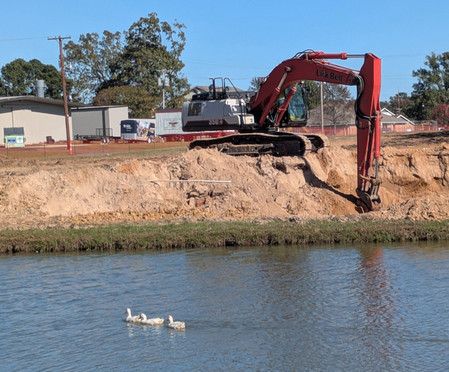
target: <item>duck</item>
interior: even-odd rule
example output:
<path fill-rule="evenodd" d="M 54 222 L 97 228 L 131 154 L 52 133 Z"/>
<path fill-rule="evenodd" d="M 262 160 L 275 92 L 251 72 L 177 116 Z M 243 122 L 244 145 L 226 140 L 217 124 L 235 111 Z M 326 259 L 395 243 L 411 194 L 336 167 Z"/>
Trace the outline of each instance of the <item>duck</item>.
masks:
<path fill-rule="evenodd" d="M 126 308 L 126 313 L 127 315 L 125 319 L 125 322 L 135 323 L 139 323 L 140 321 L 140 317 L 139 315 L 135 316 L 132 316 L 130 308 Z"/>
<path fill-rule="evenodd" d="M 175 329 L 180 330 L 185 329 L 185 323 L 180 321 L 173 321 L 173 317 L 170 315 L 169 315 L 166 321 L 168 322 L 167 327 L 172 328 L 170 329 Z"/>
<path fill-rule="evenodd" d="M 148 325 L 161 325 L 164 323 L 164 319 L 162 318 L 152 318 L 148 319 L 146 315 L 147 314 L 141 313 L 139 316 L 139 321 L 141 324 Z"/>

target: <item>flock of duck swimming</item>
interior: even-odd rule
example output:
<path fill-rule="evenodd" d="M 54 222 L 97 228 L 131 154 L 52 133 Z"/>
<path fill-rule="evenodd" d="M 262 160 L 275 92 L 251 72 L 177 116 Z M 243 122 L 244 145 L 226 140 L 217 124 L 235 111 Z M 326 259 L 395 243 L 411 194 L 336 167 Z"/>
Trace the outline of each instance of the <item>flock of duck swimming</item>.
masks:
<path fill-rule="evenodd" d="M 178 321 L 174 321 L 170 314 L 166 320 L 162 318 L 148 318 L 144 313 L 134 316 L 132 316 L 130 308 L 126 308 L 126 315 L 125 322 L 131 323 L 135 323 L 145 325 L 155 326 L 165 324 L 169 328 L 179 330 L 185 329 L 185 323 Z"/>

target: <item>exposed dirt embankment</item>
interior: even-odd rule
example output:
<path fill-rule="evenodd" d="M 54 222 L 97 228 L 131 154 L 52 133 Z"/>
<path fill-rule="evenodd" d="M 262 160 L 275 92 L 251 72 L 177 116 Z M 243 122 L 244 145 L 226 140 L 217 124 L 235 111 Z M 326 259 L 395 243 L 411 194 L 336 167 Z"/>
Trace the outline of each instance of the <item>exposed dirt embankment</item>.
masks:
<path fill-rule="evenodd" d="M 127 221 L 135 223 L 179 219 L 247 220 L 280 218 L 284 219 L 339 218 L 343 220 L 361 218 L 355 211 L 356 161 L 355 138 L 332 139 L 332 146 L 318 154 L 310 154 L 306 158 L 246 157 L 232 157 L 210 150 L 197 150 L 164 156 L 147 155 L 131 156 L 74 157 L 55 160 L 22 160 L 0 157 L 0 221 L 3 229 L 44 228 L 50 226 L 89 226 Z M 425 219 L 432 220 L 449 219 L 449 172 L 449 134 L 445 132 L 384 136 L 380 166 L 382 210 L 365 216 L 387 219 Z"/>

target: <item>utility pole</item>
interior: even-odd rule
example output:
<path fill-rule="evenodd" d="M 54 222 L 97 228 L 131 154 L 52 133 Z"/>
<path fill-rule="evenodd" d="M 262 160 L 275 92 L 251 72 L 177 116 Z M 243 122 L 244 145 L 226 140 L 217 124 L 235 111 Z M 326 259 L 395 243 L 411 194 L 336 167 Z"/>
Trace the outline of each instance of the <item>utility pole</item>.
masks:
<path fill-rule="evenodd" d="M 169 86 L 167 76 L 167 72 L 166 70 L 162 70 L 158 79 L 158 86 L 161 86 L 162 88 L 162 108 L 165 109 L 165 87 L 168 86 Z"/>
<path fill-rule="evenodd" d="M 66 84 L 65 73 L 63 53 L 62 40 L 65 39 L 71 39 L 71 36 L 63 37 L 60 36 L 52 38 L 48 37 L 48 40 L 59 40 L 60 57 L 61 69 L 62 78 L 63 96 L 64 105 L 65 121 L 66 128 L 67 144 L 67 148 L 72 155 L 72 144 L 70 134 L 68 107 L 66 88 Z"/>

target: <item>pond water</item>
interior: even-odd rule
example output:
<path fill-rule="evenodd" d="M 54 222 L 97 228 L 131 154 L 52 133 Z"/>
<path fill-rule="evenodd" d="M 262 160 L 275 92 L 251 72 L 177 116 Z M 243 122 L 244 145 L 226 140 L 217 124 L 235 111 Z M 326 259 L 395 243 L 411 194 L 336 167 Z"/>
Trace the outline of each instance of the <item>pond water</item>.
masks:
<path fill-rule="evenodd" d="M 339 371 L 447 371 L 449 358 L 449 243 L 393 246 L 337 247 L 273 247 L 106 254 L 63 254 L 0 256 L 0 371 L 146 371 L 153 370 L 176 371 Z M 163 326 L 155 327 L 124 323 L 126 306 L 136 314 L 143 312 L 149 317 L 172 317 L 186 322 L 186 331 L 173 331 Z"/>

